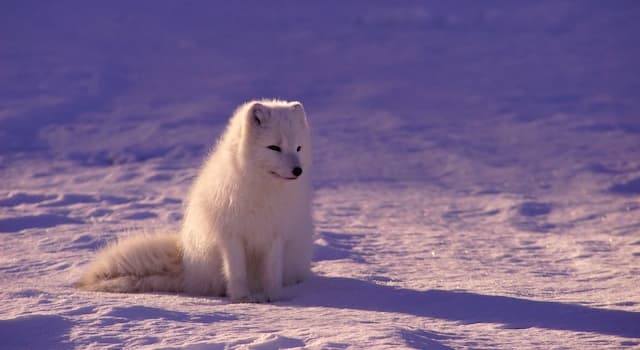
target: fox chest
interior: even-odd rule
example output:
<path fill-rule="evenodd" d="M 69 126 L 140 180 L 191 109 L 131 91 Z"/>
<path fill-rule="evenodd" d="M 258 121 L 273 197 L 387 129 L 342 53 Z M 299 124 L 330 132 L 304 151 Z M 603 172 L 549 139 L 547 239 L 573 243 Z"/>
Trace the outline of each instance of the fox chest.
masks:
<path fill-rule="evenodd" d="M 292 224 L 291 208 L 276 202 L 268 203 L 257 201 L 248 201 L 228 209 L 230 209 L 224 219 L 227 232 L 234 235 L 238 235 L 245 239 L 250 241 L 271 240 L 283 235 L 287 235 L 291 228 Z"/>

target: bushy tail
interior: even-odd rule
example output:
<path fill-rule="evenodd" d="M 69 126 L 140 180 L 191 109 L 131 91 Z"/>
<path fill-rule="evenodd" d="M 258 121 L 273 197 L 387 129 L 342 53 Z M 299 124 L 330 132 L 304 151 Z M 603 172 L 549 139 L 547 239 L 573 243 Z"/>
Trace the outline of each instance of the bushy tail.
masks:
<path fill-rule="evenodd" d="M 183 270 L 182 257 L 182 249 L 179 236 L 175 234 L 145 234 L 121 240 L 107 247 L 101 251 L 78 282 L 78 287 L 85 290 L 112 292 L 144 292 L 155 291 L 178 292 L 182 289 Z"/>

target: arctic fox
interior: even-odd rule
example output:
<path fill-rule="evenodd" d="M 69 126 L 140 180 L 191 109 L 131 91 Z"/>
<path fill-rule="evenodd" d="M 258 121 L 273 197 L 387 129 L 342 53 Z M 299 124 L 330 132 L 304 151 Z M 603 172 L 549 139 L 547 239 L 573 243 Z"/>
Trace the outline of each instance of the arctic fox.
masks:
<path fill-rule="evenodd" d="M 119 242 L 103 250 L 78 282 L 81 289 L 117 292 L 168 291 L 205 295 L 226 295 L 234 302 L 256 302 L 273 301 L 281 298 L 282 286 L 300 282 L 310 273 L 313 229 L 311 210 L 311 152 L 310 133 L 305 112 L 301 103 L 276 100 L 260 100 L 246 103 L 237 108 L 223 134 L 199 173 L 190 191 L 180 234 L 139 235 Z"/>

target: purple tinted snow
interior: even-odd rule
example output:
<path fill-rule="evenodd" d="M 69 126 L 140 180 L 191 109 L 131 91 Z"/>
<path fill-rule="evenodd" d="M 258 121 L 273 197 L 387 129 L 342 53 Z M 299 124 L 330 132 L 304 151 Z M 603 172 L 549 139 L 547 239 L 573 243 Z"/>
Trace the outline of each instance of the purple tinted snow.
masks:
<path fill-rule="evenodd" d="M 640 195 L 640 177 L 628 181 L 623 183 L 615 184 L 609 188 L 610 193 L 625 195 Z"/>
<path fill-rule="evenodd" d="M 303 306 L 317 306 L 347 309 L 400 313 L 422 317 L 444 319 L 468 324 L 477 323 L 501 323 L 505 328 L 520 329 L 535 327 L 541 328 L 613 335 L 628 338 L 640 338 L 640 312 L 633 312 L 595 308 L 574 304 L 531 300 L 504 296 L 488 295 L 459 291 L 433 290 L 422 291 L 396 288 L 355 279 L 331 277 L 314 277 L 308 284 L 300 289 L 302 293 L 288 304 Z"/>
<path fill-rule="evenodd" d="M 218 312 L 203 314 L 174 311 L 158 308 L 143 306 L 124 306 L 120 307 L 116 307 L 106 314 L 106 316 L 133 320 L 163 319 L 181 322 L 207 323 L 206 324 L 222 321 L 228 321 L 238 319 L 235 315 L 226 313 Z"/>
<path fill-rule="evenodd" d="M 69 333 L 73 325 L 73 323 L 64 317 L 53 315 L 41 315 L 36 314 L 28 316 L 24 316 L 11 319 L 4 319 L 0 320 L 0 348 L 7 349 L 53 349 L 51 350 L 73 349 L 74 345 L 69 340 Z"/>
<path fill-rule="evenodd" d="M 66 224 L 80 224 L 85 223 L 81 220 L 72 218 L 66 216 L 50 214 L 40 214 L 42 215 L 23 216 L 0 219 L 0 233 L 4 232 L 7 233 L 20 231 L 25 229 L 36 228 L 49 228 Z"/>

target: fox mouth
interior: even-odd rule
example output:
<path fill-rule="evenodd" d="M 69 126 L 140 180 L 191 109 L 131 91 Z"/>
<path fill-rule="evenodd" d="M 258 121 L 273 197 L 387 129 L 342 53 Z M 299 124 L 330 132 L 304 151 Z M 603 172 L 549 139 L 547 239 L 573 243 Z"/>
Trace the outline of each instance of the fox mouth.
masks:
<path fill-rule="evenodd" d="M 295 180 L 298 178 L 296 177 L 286 177 L 282 176 L 277 173 L 273 171 L 270 171 L 270 175 L 271 174 L 276 177 L 281 179 L 290 180 Z"/>

